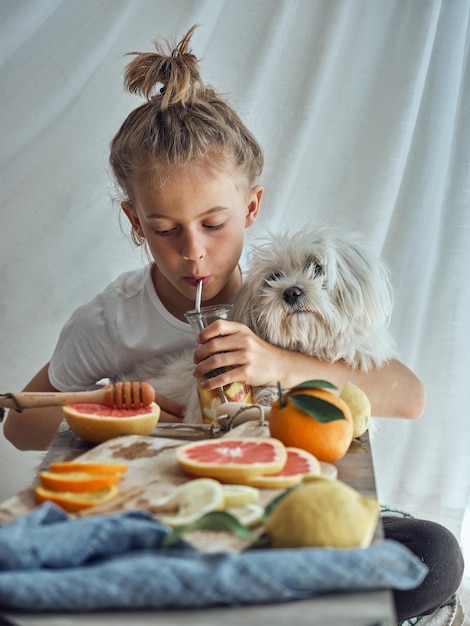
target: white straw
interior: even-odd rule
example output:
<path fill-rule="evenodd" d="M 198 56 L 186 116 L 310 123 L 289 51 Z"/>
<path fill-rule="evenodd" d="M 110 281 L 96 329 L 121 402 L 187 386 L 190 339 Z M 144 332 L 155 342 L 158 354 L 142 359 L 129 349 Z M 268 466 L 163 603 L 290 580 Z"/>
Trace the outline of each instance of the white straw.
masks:
<path fill-rule="evenodd" d="M 198 314 L 200 314 L 201 310 L 202 289 L 203 284 L 203 280 L 202 279 L 198 281 L 196 293 L 195 309 Z"/>

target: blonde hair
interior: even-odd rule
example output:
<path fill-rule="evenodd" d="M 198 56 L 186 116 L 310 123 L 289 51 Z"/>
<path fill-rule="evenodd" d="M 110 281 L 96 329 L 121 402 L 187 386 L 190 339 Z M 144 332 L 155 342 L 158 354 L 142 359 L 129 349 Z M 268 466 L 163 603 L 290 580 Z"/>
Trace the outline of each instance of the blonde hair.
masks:
<path fill-rule="evenodd" d="M 147 101 L 129 114 L 111 143 L 110 162 L 117 184 L 132 204 L 134 175 L 144 172 L 158 176 L 158 167 L 187 165 L 192 162 L 204 162 L 214 169 L 241 173 L 250 187 L 261 173 L 263 166 L 263 155 L 261 147 L 234 110 L 213 88 L 204 84 L 199 74 L 198 60 L 189 48 L 190 39 L 197 25 L 194 25 L 173 49 L 167 44 L 168 51 L 159 43 L 155 41 L 156 53 L 129 53 L 136 56 L 126 67 L 124 85 L 128 91 L 145 97 Z"/>

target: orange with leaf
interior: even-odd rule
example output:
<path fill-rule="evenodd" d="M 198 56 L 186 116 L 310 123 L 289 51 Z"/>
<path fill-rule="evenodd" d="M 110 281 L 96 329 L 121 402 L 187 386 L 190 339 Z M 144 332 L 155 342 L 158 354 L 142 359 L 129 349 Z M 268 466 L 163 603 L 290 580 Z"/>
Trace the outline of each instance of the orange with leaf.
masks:
<path fill-rule="evenodd" d="M 333 392 L 337 387 L 326 381 L 314 380 L 304 382 L 284 392 L 279 385 L 279 399 L 273 403 L 269 419 L 269 428 L 271 437 L 278 439 L 286 446 L 300 448 L 309 452 L 322 462 L 334 462 L 342 458 L 349 448 L 353 437 L 353 418 L 349 407 L 346 402 Z"/>

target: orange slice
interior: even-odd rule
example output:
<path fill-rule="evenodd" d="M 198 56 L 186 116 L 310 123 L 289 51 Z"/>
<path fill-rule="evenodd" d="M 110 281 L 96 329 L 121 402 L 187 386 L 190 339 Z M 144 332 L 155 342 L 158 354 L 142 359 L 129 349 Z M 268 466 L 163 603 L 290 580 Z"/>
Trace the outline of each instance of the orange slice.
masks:
<path fill-rule="evenodd" d="M 93 474 L 122 474 L 126 473 L 128 469 L 128 463 L 102 462 L 93 462 L 66 461 L 62 462 L 51 462 L 48 469 L 53 472 L 85 472 Z"/>
<path fill-rule="evenodd" d="M 39 479 L 42 486 L 48 490 L 72 492 L 76 493 L 89 492 L 103 489 L 119 483 L 121 479 L 121 474 L 92 474 L 84 472 L 76 472 L 58 473 L 47 471 L 43 471 L 39 473 Z"/>
<path fill-rule="evenodd" d="M 38 504 L 48 501 L 53 502 L 66 511 L 71 513 L 94 506 L 101 504 L 117 496 L 118 494 L 118 489 L 115 485 L 96 491 L 80 493 L 62 492 L 49 490 L 38 484 L 35 488 L 35 497 Z"/>
<path fill-rule="evenodd" d="M 257 437 L 255 438 L 230 438 L 214 440 L 202 440 L 181 446 L 176 449 L 176 458 L 182 469 L 190 475 L 201 477 L 208 477 L 229 483 L 244 483 L 247 478 L 261 474 L 266 475 L 278 473 L 285 465 L 287 458 L 287 453 L 283 444 L 276 439 L 267 437 Z"/>
<path fill-rule="evenodd" d="M 318 475 L 322 472 L 320 463 L 313 455 L 302 449 L 291 447 L 287 447 L 287 460 L 285 466 L 279 473 L 272 475 L 261 475 L 248 478 L 246 484 L 257 488 L 278 489 L 285 489 L 296 485 L 300 483 L 306 475 Z"/>

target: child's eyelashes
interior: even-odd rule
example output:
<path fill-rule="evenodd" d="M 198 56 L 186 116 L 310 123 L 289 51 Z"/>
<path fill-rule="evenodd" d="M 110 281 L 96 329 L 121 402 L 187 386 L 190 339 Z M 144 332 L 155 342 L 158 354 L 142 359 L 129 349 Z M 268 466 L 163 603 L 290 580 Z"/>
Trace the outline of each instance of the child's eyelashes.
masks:
<path fill-rule="evenodd" d="M 223 229 L 225 227 L 225 223 L 220 223 L 222 224 L 208 224 L 204 225 L 204 227 L 205 229 L 214 231 Z"/>
<path fill-rule="evenodd" d="M 173 234 L 176 232 L 176 229 L 172 228 L 173 229 L 167 229 L 163 230 L 153 229 L 155 234 L 159 236 L 165 237 Z"/>
<path fill-rule="evenodd" d="M 174 228 L 162 229 L 153 228 L 154 233 L 158 236 L 164 237 L 176 235 L 180 231 L 175 226 Z M 218 224 L 202 224 L 202 228 L 209 231 L 217 231 L 222 230 L 226 226 L 225 222 Z"/>

